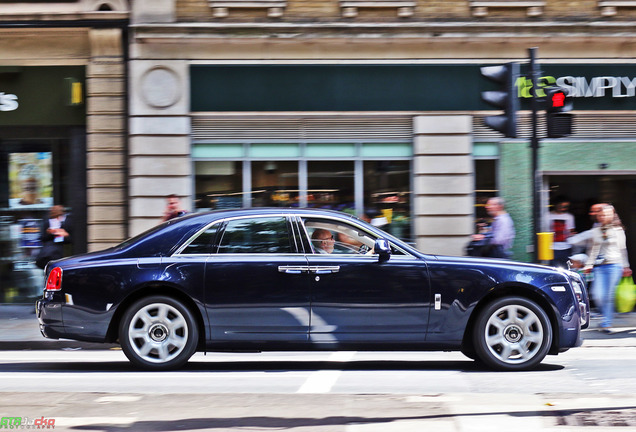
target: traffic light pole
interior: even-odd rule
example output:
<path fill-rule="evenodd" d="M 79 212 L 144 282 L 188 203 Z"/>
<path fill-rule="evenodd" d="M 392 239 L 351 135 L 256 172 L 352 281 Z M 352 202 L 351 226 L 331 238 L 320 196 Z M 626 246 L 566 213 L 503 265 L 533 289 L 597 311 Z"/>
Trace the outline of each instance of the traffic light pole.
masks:
<path fill-rule="evenodd" d="M 541 192 L 542 182 L 539 173 L 538 156 L 540 145 L 538 134 L 538 117 L 539 103 L 537 94 L 539 73 L 536 63 L 536 54 L 537 48 L 529 48 L 530 71 L 532 83 L 531 114 L 532 134 L 530 146 L 532 155 L 532 168 L 533 202 L 533 258 L 534 262 L 538 262 L 538 238 L 537 234 L 541 229 Z"/>

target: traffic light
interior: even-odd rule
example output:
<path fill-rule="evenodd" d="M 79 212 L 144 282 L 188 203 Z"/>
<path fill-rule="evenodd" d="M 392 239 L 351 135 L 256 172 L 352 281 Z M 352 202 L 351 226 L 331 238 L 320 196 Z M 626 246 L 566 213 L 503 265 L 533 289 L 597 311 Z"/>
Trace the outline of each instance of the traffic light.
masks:
<path fill-rule="evenodd" d="M 484 101 L 496 107 L 503 109 L 504 113 L 500 115 L 485 117 L 484 121 L 485 125 L 501 133 L 510 138 L 517 138 L 517 112 L 519 109 L 519 101 L 515 84 L 516 80 L 519 75 L 519 63 L 513 63 L 502 65 L 480 67 L 481 75 L 499 84 L 501 90 L 481 92 L 481 96 Z"/>
<path fill-rule="evenodd" d="M 546 87 L 545 90 L 546 95 L 545 104 L 547 128 L 547 137 L 552 138 L 561 138 L 572 134 L 573 115 L 569 112 L 573 107 L 572 98 L 569 97 L 569 93 L 565 89 L 558 87 Z"/>

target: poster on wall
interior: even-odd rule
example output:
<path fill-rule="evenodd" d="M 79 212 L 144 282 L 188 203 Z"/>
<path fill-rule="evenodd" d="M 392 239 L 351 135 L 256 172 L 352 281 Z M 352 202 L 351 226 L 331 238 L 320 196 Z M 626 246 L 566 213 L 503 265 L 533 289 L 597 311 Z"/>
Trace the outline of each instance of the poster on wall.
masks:
<path fill-rule="evenodd" d="M 20 247 L 32 249 L 33 248 L 38 248 L 42 246 L 41 238 L 41 233 L 42 219 L 20 219 L 18 222 L 20 226 Z"/>
<path fill-rule="evenodd" d="M 52 166 L 52 152 L 27 152 L 23 153 L 9 153 L 9 208 L 47 208 L 53 205 Z"/>

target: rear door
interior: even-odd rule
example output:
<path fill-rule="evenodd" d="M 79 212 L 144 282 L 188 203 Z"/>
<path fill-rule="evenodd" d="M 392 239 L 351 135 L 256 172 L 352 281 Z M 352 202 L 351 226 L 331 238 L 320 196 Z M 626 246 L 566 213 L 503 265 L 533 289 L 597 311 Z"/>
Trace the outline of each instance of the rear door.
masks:
<path fill-rule="evenodd" d="M 309 283 L 306 256 L 298 250 L 289 218 L 285 215 L 266 215 L 230 219 L 224 222 L 218 238 L 217 252 L 209 257 L 206 264 L 205 286 L 206 290 L 206 307 L 210 323 L 211 342 L 235 341 L 268 342 L 303 342 L 308 340 L 309 318 Z"/>

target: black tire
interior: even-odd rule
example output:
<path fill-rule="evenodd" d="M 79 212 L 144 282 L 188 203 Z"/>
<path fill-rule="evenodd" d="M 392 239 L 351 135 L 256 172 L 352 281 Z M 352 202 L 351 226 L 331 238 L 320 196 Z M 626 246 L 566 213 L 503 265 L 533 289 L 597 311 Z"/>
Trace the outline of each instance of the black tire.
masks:
<path fill-rule="evenodd" d="M 481 312 L 476 321 L 473 336 L 474 347 L 476 356 L 488 367 L 499 370 L 524 370 L 534 368 L 544 359 L 548 352 L 552 343 L 553 331 L 547 315 L 541 307 L 529 299 L 518 297 L 505 297 L 496 300 L 486 306 Z"/>
<path fill-rule="evenodd" d="M 199 334 L 197 323 L 192 313 L 183 303 L 170 297 L 164 296 L 151 296 L 139 300 L 132 304 L 123 315 L 119 328 L 119 339 L 124 353 L 133 364 L 142 368 L 155 371 L 176 369 L 185 365 L 196 350 Z"/>
<path fill-rule="evenodd" d="M 474 349 L 471 348 L 473 347 L 462 347 L 461 350 L 462 354 L 471 359 L 472 360 L 476 360 L 477 358 Z"/>

